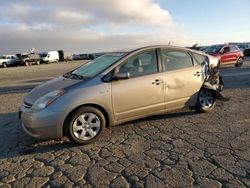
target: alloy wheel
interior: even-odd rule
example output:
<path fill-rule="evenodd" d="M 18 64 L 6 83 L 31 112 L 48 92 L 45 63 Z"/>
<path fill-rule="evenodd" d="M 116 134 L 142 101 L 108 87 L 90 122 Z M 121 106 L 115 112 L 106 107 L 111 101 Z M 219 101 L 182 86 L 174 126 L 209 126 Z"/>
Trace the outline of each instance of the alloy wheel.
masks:
<path fill-rule="evenodd" d="M 85 140 L 84 141 L 92 139 L 99 133 L 101 127 L 101 123 L 99 118 L 98 117 L 98 116 L 93 113 L 85 113 L 77 117 L 73 123 L 73 133 L 75 137 L 81 140 Z"/>
<path fill-rule="evenodd" d="M 205 89 L 204 89 L 200 91 L 199 96 L 199 101 L 202 107 L 207 108 L 209 108 L 213 105 L 214 101 L 213 95 L 209 90 Z"/>

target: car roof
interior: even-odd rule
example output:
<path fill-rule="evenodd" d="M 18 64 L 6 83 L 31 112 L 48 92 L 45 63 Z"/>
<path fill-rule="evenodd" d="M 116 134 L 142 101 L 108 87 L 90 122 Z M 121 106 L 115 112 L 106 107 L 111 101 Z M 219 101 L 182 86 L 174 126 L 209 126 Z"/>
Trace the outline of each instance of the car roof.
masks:
<path fill-rule="evenodd" d="M 110 52 L 113 53 L 128 53 L 136 51 L 141 51 L 149 49 L 160 48 L 174 49 L 183 50 L 189 51 L 200 52 L 192 49 L 191 49 L 183 47 L 168 45 L 151 45 L 149 46 L 145 46 L 137 48 L 130 49 L 126 49 Z"/>

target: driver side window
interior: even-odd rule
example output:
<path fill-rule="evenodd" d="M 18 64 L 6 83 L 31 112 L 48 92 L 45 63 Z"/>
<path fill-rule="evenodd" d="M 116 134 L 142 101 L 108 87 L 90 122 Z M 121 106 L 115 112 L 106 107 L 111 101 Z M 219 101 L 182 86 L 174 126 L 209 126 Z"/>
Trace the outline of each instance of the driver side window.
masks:
<path fill-rule="evenodd" d="M 158 71 L 157 59 L 156 52 L 155 50 L 151 51 L 148 51 L 132 57 L 127 60 L 121 65 L 118 68 L 120 73 L 128 73 L 130 74 L 130 78 L 132 78 L 150 74 L 157 73 Z"/>

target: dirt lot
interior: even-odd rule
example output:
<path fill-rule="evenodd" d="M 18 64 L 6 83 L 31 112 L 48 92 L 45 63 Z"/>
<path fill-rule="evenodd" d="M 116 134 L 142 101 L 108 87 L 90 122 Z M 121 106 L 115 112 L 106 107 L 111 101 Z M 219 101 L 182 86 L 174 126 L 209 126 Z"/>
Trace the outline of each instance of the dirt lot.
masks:
<path fill-rule="evenodd" d="M 100 139 L 93 144 L 85 146 L 76 146 L 67 141 L 54 141 L 38 142 L 26 135 L 21 128 L 17 113 L 18 109 L 26 92 L 6 93 L 0 94 L 0 187 L 23 187 L 57 186 L 106 187 L 225 187 L 250 187 L 250 118 L 249 114 L 250 106 L 250 74 L 248 74 L 249 64 L 239 70 L 228 66 L 221 71 L 224 75 L 226 88 L 222 94 L 231 98 L 229 102 L 218 102 L 214 112 L 207 114 L 201 114 L 185 109 L 180 111 L 147 118 L 107 129 Z M 55 65 L 43 65 L 56 75 L 61 71 L 65 73 L 66 64 L 61 64 L 61 69 Z M 40 72 L 30 77 L 20 77 L 19 81 L 28 79 L 47 78 L 52 76 L 46 73 Z M 4 81 L 5 85 L 12 84 L 22 85 L 22 82 L 8 79 Z M 7 70 L 12 78 L 17 68 L 11 68 Z M 67 69 L 74 68 L 78 64 L 71 64 Z M 2 76 L 4 71 L 0 70 Z M 28 67 L 32 70 L 36 68 Z"/>

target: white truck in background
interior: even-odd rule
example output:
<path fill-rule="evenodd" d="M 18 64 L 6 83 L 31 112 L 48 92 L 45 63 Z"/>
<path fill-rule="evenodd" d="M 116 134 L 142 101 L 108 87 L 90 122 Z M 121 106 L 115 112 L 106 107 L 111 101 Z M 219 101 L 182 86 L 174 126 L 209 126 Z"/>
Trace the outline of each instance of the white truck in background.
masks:
<path fill-rule="evenodd" d="M 58 51 L 50 51 L 46 54 L 48 55 L 42 59 L 43 61 L 47 63 L 51 63 L 55 62 L 58 63 L 59 61 L 59 55 Z"/>

